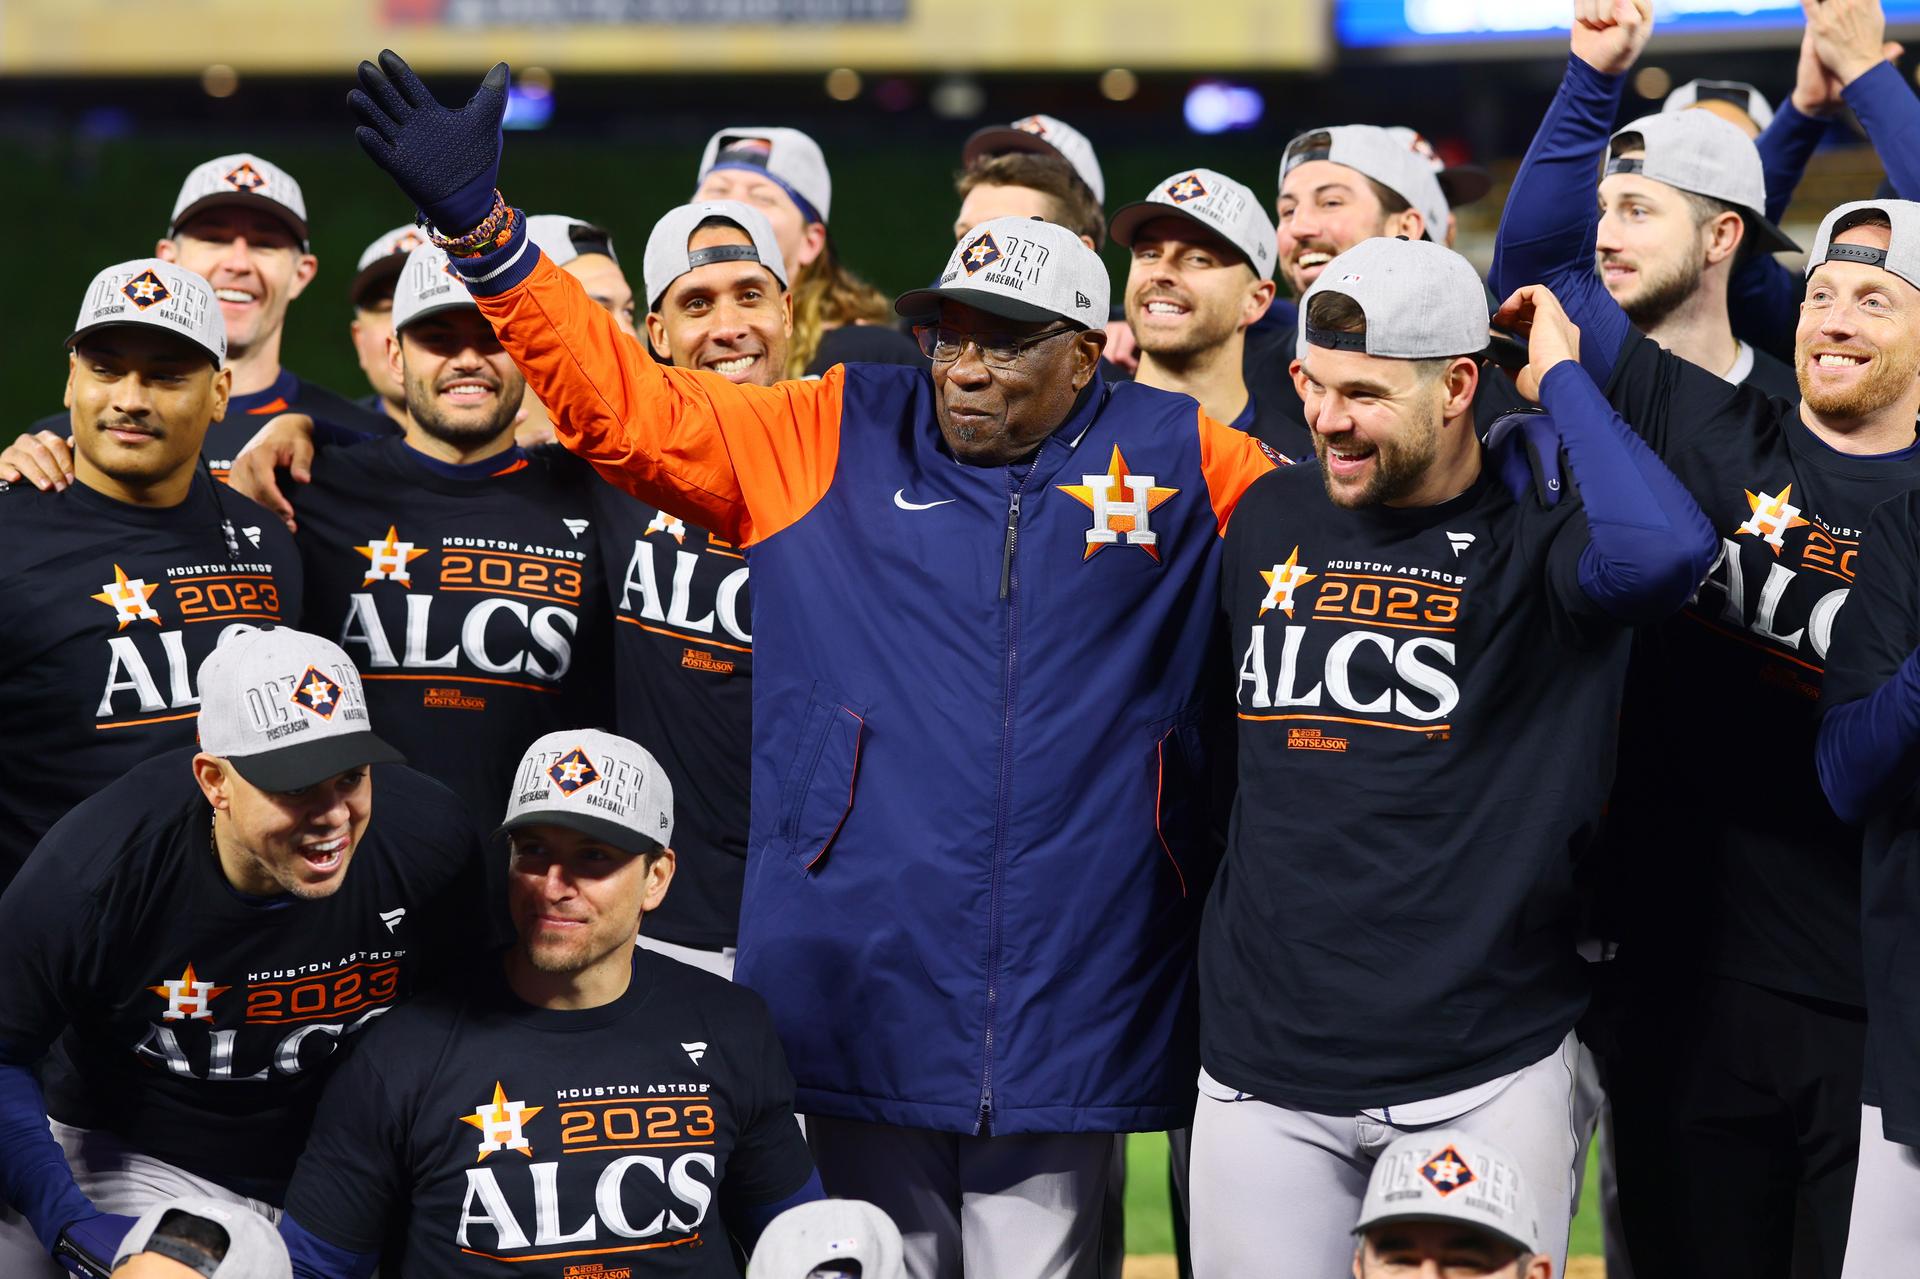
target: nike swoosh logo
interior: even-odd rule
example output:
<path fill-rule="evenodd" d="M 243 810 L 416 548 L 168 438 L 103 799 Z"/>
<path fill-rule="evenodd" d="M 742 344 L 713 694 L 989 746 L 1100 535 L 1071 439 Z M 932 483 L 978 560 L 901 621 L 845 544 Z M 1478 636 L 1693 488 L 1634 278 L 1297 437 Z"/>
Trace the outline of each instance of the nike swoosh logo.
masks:
<path fill-rule="evenodd" d="M 907 500 L 903 488 L 894 495 L 894 504 L 900 509 L 910 511 L 918 511 L 930 509 L 942 505 L 949 504 L 958 499 L 947 499 L 924 503 L 917 503 Z"/>

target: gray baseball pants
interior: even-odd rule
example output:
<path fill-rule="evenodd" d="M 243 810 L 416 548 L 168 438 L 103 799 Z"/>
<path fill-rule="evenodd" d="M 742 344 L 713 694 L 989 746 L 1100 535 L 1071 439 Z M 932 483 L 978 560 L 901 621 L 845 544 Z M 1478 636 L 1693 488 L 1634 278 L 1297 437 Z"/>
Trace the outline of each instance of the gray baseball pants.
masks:
<path fill-rule="evenodd" d="M 908 1279 L 1119 1279 L 1123 1257 L 1109 1243 L 1107 1200 L 1111 1168 L 1119 1144 L 1112 1134 L 1062 1134 L 975 1136 L 914 1129 L 809 1115 L 806 1132 L 824 1187 L 830 1196 L 869 1200 L 888 1212 L 903 1233 Z"/>
<path fill-rule="evenodd" d="M 1859 1153 L 1842 1279 L 1881 1279 L 1911 1272 L 1920 1243 L 1920 1150 L 1885 1137 L 1881 1109 L 1863 1104 Z"/>
<path fill-rule="evenodd" d="M 1374 1161 L 1386 1146 L 1404 1133 L 1442 1127 L 1458 1128 L 1496 1143 L 1512 1155 L 1525 1173 L 1541 1217 L 1543 1248 L 1554 1258 L 1555 1274 L 1563 1273 L 1569 1224 L 1576 1205 L 1577 1158 L 1592 1121 L 1579 1097 L 1580 1048 L 1571 1033 L 1551 1055 L 1508 1076 L 1445 1098 L 1356 1115 L 1329 1115 L 1289 1109 L 1236 1093 L 1203 1073 L 1193 1132 L 1191 1184 L 1191 1235 L 1195 1279 L 1327 1279 L 1350 1273 L 1355 1241 L 1352 1233 Z"/>

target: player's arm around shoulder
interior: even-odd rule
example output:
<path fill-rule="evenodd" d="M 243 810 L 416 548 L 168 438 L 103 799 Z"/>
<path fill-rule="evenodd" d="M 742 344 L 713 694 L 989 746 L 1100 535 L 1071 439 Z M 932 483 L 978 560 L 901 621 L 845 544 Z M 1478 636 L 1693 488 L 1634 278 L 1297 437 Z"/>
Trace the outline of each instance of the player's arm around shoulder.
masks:
<path fill-rule="evenodd" d="M 1250 486 L 1277 467 L 1289 465 L 1293 461 L 1253 435 L 1214 420 L 1202 409 L 1197 409 L 1201 467 L 1220 534 L 1224 536 L 1234 510 Z"/>

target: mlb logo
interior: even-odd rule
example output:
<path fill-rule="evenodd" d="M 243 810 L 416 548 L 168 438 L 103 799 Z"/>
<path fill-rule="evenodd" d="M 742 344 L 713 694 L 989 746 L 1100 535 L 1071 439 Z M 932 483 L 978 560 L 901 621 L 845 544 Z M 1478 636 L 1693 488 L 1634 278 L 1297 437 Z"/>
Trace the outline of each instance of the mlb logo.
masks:
<path fill-rule="evenodd" d="M 167 300 L 171 295 L 164 283 L 151 268 L 130 279 L 120 291 L 142 311 Z"/>
<path fill-rule="evenodd" d="M 579 748 L 574 748 L 554 763 L 548 770 L 548 775 L 558 790 L 568 797 L 599 779 L 600 775 L 593 761 Z"/>
<path fill-rule="evenodd" d="M 969 276 L 999 260 L 1004 256 L 990 233 L 983 233 L 962 253 L 962 263 Z"/>
<path fill-rule="evenodd" d="M 1443 1198 L 1477 1180 L 1477 1176 L 1461 1157 L 1453 1146 L 1449 1146 L 1432 1157 L 1418 1169 L 1421 1175 Z"/>
<path fill-rule="evenodd" d="M 294 703 L 319 716 L 328 721 L 338 708 L 342 694 L 341 687 L 337 683 L 310 665 L 300 679 L 290 699 Z"/>
<path fill-rule="evenodd" d="M 1196 175 L 1190 174 L 1167 187 L 1167 193 L 1174 203 L 1183 204 L 1206 196 L 1208 192 Z"/>
<path fill-rule="evenodd" d="M 253 193 L 258 191 L 266 185 L 266 179 L 248 162 L 244 162 L 224 176 L 223 180 L 236 191 Z"/>

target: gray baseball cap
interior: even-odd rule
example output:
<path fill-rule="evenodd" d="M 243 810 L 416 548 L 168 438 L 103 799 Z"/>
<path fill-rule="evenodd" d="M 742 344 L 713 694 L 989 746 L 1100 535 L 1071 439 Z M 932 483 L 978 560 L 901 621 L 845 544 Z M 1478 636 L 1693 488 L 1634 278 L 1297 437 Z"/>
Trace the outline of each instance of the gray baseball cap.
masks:
<path fill-rule="evenodd" d="M 795 129 L 770 126 L 735 126 L 719 130 L 709 139 L 700 162 L 696 182 L 702 182 L 714 169 L 734 169 L 764 172 L 786 190 L 806 216 L 810 211 L 823 224 L 829 220 L 832 189 L 830 174 L 820 147 L 809 135 Z"/>
<path fill-rule="evenodd" d="M 1489 314 L 1485 287 L 1469 262 L 1454 250 L 1429 241 L 1378 237 L 1361 242 L 1329 262 L 1301 300 L 1296 354 L 1303 359 L 1309 347 L 1362 351 L 1371 356 L 1401 359 L 1426 359 L 1478 354 L 1489 344 Z M 1365 335 L 1322 331 L 1308 321 L 1314 296 L 1328 291 L 1352 297 L 1366 317 Z"/>
<path fill-rule="evenodd" d="M 1006 125 L 983 128 L 969 137 L 962 149 L 962 165 L 969 166 L 981 158 L 1013 152 L 1022 152 L 1055 156 L 1066 161 L 1098 203 L 1105 204 L 1104 177 L 1092 144 L 1078 129 L 1055 117 L 1036 113 Z"/>
<path fill-rule="evenodd" d="M 1073 231 L 1041 219 L 1013 217 L 996 218 L 975 227 L 954 249 L 935 287 L 908 291 L 895 300 L 895 312 L 912 320 L 935 316 L 942 300 L 959 302 L 999 316 L 1024 321 L 1066 319 L 1086 329 L 1103 328 L 1109 316 L 1111 285 L 1104 263 Z"/>
<path fill-rule="evenodd" d="M 1282 186 L 1289 171 L 1307 161 L 1322 160 L 1349 167 L 1396 193 L 1423 216 L 1425 238 L 1437 242 L 1444 238 L 1450 209 L 1430 160 L 1410 141 L 1387 128 L 1367 125 L 1344 125 L 1310 130 L 1295 137 L 1284 151 L 1278 178 Z"/>
<path fill-rule="evenodd" d="M 1772 122 L 1774 111 L 1764 94 L 1756 86 L 1743 82 L 1707 79 L 1694 79 L 1674 89 L 1663 101 L 1662 109 L 1664 113 L 1676 112 L 1697 106 L 1702 102 L 1718 100 L 1728 102 L 1741 110 L 1763 130 Z"/>
<path fill-rule="evenodd" d="M 459 307 L 478 308 L 464 280 L 454 271 L 445 252 L 429 243 L 412 249 L 395 284 L 392 315 L 393 328 L 396 333 L 411 323 L 432 314 Z"/>
<path fill-rule="evenodd" d="M 132 1257 L 147 1253 L 168 1257 L 207 1279 L 291 1279 L 292 1271 L 288 1251 L 273 1223 L 246 1207 L 201 1196 L 186 1196 L 157 1203 L 145 1211 L 123 1238 L 112 1261 L 115 1269 Z M 224 1253 L 217 1257 L 170 1232 L 154 1238 L 164 1219 L 177 1212 L 195 1220 L 195 1237 L 225 1235 Z"/>
<path fill-rule="evenodd" d="M 1353 1233 L 1362 1234 L 1378 1226 L 1401 1222 L 1459 1223 L 1480 1228 L 1530 1254 L 1540 1249 L 1541 1231 L 1533 1197 L 1516 1160 L 1498 1146 L 1458 1129 L 1439 1129 L 1401 1135 L 1376 1160 Z"/>
<path fill-rule="evenodd" d="M 564 826 L 633 854 L 651 853 L 670 846 L 673 828 L 673 797 L 671 785 L 656 759 L 634 741 L 595 729 L 560 730 L 540 737 L 527 749 L 516 770 L 503 833 L 543 823 Z"/>
<path fill-rule="evenodd" d="M 1730 121 L 1704 111 L 1681 111 L 1640 117 L 1613 133 L 1612 153 L 1628 149 L 1621 145 L 1624 136 L 1638 134 L 1644 144 L 1641 158 L 1627 159 L 1611 153 L 1605 167 L 1605 174 L 1639 174 L 1677 189 L 1724 202 L 1737 208 L 1761 252 L 1797 251 L 1800 247 L 1764 216 L 1766 193 L 1762 164 L 1755 143 Z"/>
<path fill-rule="evenodd" d="M 649 309 L 655 309 L 672 282 L 698 267 L 722 261 L 755 261 L 771 272 L 784 290 L 790 287 L 788 271 L 771 225 L 761 212 L 739 201 L 703 201 L 675 207 L 660 219 L 649 234 L 643 258 L 643 282 Z M 691 251 L 688 246 L 695 230 L 708 219 L 719 219 L 738 227 L 749 237 L 750 245 L 719 245 Z"/>
<path fill-rule="evenodd" d="M 73 332 L 65 340 L 69 348 L 87 334 L 113 326 L 139 326 L 156 328 L 180 336 L 205 352 L 218 367 L 226 355 L 225 321 L 211 285 L 199 274 L 156 258 L 143 258 L 117 264 L 97 273 L 88 286 Z"/>
<path fill-rule="evenodd" d="M 301 186 L 288 174 L 270 162 L 249 153 L 235 153 L 204 162 L 191 171 L 177 195 L 169 223 L 169 236 L 177 233 L 183 222 L 202 210 L 221 205 L 249 206 L 264 209 L 290 225 L 305 248 L 310 234 Z"/>
<path fill-rule="evenodd" d="M 749 1263 L 746 1279 L 806 1279 L 816 1269 L 832 1269 L 835 1262 L 856 1264 L 844 1268 L 864 1279 L 905 1279 L 903 1239 L 895 1223 L 881 1208 L 862 1200 L 824 1199 L 801 1204 L 777 1216 L 761 1235 Z"/>
<path fill-rule="evenodd" d="M 228 638 L 203 660 L 196 676 L 201 699 L 197 728 L 202 751 L 228 760 L 245 780 L 267 791 L 294 792 L 346 771 L 371 764 L 404 762 L 402 754 L 373 733 L 360 676 L 346 652 L 320 636 L 284 627 L 246 631 Z M 398 543 L 402 557 L 407 544 Z"/>
<path fill-rule="evenodd" d="M 1828 213 L 1821 223 L 1804 272 L 1809 277 L 1816 267 L 1827 261 L 1855 262 L 1883 269 L 1920 288 L 1920 203 L 1896 199 L 1855 201 L 1840 205 Z M 1889 247 L 1885 250 L 1863 245 L 1834 244 L 1834 237 L 1862 220 L 1861 214 L 1878 214 L 1891 225 Z"/>
<path fill-rule="evenodd" d="M 1451 210 L 1476 201 L 1492 190 L 1493 175 L 1483 166 L 1473 164 L 1449 165 L 1427 138 L 1414 129 L 1404 126 L 1389 126 L 1387 132 L 1410 147 L 1427 162 L 1434 172 L 1444 197 Z"/>
<path fill-rule="evenodd" d="M 594 224 L 564 215 L 540 214 L 526 217 L 526 229 L 528 237 L 554 265 L 563 267 L 583 254 L 591 253 L 603 254 L 618 263 L 609 231 Z"/>
<path fill-rule="evenodd" d="M 416 224 L 408 223 L 385 232 L 364 249 L 356 264 L 356 273 L 349 286 L 349 298 L 357 307 L 375 292 L 391 292 L 409 253 L 429 241 L 426 232 Z"/>
<path fill-rule="evenodd" d="M 1239 249 L 1259 278 L 1272 279 L 1277 231 L 1263 204 L 1248 187 L 1210 169 L 1195 169 L 1179 172 L 1151 190 L 1144 200 L 1125 206 L 1115 214 L 1110 225 L 1110 235 L 1117 243 L 1130 246 L 1138 227 L 1156 218 L 1175 215 L 1197 223 Z"/>

